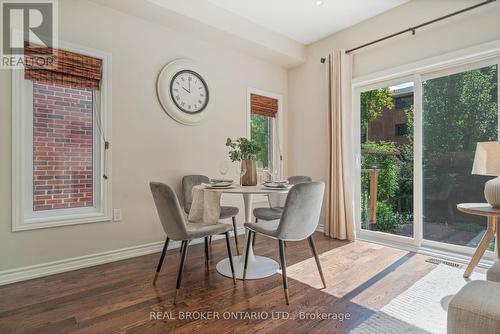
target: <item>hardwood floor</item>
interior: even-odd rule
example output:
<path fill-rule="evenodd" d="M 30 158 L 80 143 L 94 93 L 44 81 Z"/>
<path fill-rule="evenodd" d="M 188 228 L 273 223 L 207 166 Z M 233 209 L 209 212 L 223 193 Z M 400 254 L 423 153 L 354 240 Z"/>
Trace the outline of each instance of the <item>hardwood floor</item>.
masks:
<path fill-rule="evenodd" d="M 4 286 L 0 286 L 0 333 L 168 333 L 343 333 L 347 333 L 434 268 L 435 265 L 425 262 L 425 256 L 366 242 L 347 243 L 329 239 L 318 233 L 315 238 L 327 285 L 324 290 L 307 241 L 287 243 L 286 249 L 290 299 L 290 306 L 285 305 L 280 274 L 258 280 L 237 281 L 236 288 L 231 280 L 216 273 L 215 264 L 227 255 L 225 240 L 214 241 L 211 246 L 210 272 L 205 272 L 204 249 L 203 243 L 189 246 L 181 290 L 175 307 L 172 303 L 180 254 L 178 248 L 168 251 L 157 285 L 152 284 L 159 253 Z M 257 254 L 279 259 L 277 241 L 258 236 L 255 248 Z M 180 315 L 186 315 L 198 316 L 204 311 L 219 316 L 221 320 L 199 319 L 180 319 Z M 338 319 L 314 319 L 317 313 L 322 312 Z M 165 319 L 151 319 L 152 311 L 157 316 L 161 314 Z M 305 311 L 310 319 L 297 318 Z M 223 319 L 229 315 L 241 317 L 238 319 Z M 341 321 L 337 318 L 343 315 L 345 319 Z M 166 319 L 166 315 L 177 319 Z"/>

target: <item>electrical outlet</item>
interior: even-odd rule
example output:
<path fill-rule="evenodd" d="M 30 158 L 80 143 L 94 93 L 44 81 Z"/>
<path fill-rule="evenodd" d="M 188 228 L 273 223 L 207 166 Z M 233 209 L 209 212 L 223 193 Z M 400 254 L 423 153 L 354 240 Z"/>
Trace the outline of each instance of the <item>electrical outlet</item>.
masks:
<path fill-rule="evenodd" d="M 113 209 L 113 221 L 121 221 L 122 219 L 122 210 L 120 209 Z"/>

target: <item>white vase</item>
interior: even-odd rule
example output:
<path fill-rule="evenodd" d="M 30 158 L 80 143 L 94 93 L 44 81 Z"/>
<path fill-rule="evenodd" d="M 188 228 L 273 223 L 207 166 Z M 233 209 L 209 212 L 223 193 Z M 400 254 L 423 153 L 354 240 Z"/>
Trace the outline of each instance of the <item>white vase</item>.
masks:
<path fill-rule="evenodd" d="M 494 208 L 499 208 L 500 210 L 500 177 L 498 177 L 493 179 L 486 182 L 484 192 L 485 197 L 487 202 Z"/>

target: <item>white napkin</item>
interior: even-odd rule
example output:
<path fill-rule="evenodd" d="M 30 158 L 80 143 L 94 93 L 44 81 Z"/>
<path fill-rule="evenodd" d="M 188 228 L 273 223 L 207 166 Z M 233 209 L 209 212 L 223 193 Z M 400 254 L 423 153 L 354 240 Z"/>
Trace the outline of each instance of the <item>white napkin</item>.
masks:
<path fill-rule="evenodd" d="M 187 219 L 191 222 L 197 222 L 207 224 L 217 224 L 220 216 L 220 204 L 221 192 L 217 191 L 211 191 L 203 186 L 195 186 L 192 190 L 192 197 L 193 199 L 190 211 Z"/>

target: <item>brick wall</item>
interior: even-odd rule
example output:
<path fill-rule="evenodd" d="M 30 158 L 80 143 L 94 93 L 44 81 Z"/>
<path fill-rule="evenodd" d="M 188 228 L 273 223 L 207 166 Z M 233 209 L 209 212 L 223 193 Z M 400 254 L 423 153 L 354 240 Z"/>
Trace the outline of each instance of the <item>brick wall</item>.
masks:
<path fill-rule="evenodd" d="M 93 134 L 92 91 L 85 89 L 72 89 L 55 85 L 33 82 L 33 211 L 68 208 L 93 206 Z"/>
<path fill-rule="evenodd" d="M 384 108 L 381 114 L 377 119 L 373 120 L 369 123 L 368 130 L 368 140 L 373 141 L 381 141 L 394 142 L 396 145 L 400 146 L 409 142 L 407 136 L 396 136 L 396 124 L 407 124 L 408 120 L 404 109 L 398 109 L 395 107 L 391 109 Z"/>

